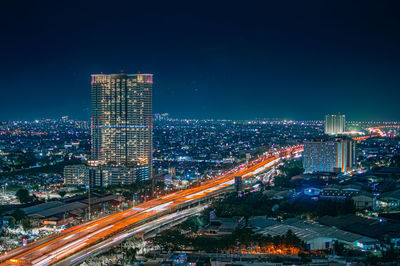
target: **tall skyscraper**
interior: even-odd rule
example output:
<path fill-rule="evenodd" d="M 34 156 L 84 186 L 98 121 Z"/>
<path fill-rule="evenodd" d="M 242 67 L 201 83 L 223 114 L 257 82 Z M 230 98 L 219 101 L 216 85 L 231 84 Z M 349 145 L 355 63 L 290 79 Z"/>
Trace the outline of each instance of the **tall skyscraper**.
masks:
<path fill-rule="evenodd" d="M 324 130 L 325 128 L 325 133 L 331 135 L 343 134 L 345 131 L 345 115 L 341 115 L 340 114 L 336 115 L 326 115 L 325 118 L 325 125 Z"/>
<path fill-rule="evenodd" d="M 92 159 L 99 164 L 118 165 L 122 165 L 133 168 L 139 168 L 147 167 L 150 178 L 152 171 L 152 86 L 153 85 L 152 74 L 122 74 L 93 74 L 91 83 L 92 89 L 92 151 Z"/>
<path fill-rule="evenodd" d="M 336 138 L 330 140 L 322 139 L 308 141 L 304 143 L 303 162 L 303 166 L 305 170 L 305 173 L 324 172 L 347 172 L 353 169 L 355 165 L 356 160 L 355 155 L 355 142 L 349 139 Z"/>

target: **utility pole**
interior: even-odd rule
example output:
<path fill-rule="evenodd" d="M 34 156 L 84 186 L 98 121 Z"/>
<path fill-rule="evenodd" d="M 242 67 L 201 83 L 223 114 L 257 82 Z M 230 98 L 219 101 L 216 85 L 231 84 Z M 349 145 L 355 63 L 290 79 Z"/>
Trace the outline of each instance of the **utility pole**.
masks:
<path fill-rule="evenodd" d="M 5 189 L 6 184 L 4 184 L 3 186 L 2 184 L 3 196 L 2 203 L 3 201 L 6 202 L 6 198 L 5 194 L 6 196 Z"/>
<path fill-rule="evenodd" d="M 92 219 L 91 218 L 91 199 L 90 186 L 91 188 L 90 183 L 90 179 L 89 181 L 89 185 L 87 186 L 86 187 L 88 191 L 88 220 Z"/>
<path fill-rule="evenodd" d="M 90 183 L 89 181 L 89 185 L 88 198 L 88 208 L 89 212 L 88 215 L 88 219 L 91 220 L 91 188 Z"/>
<path fill-rule="evenodd" d="M 91 220 L 91 188 L 95 183 L 95 179 L 96 173 L 94 169 L 90 169 L 89 172 L 88 188 L 88 219 Z"/>

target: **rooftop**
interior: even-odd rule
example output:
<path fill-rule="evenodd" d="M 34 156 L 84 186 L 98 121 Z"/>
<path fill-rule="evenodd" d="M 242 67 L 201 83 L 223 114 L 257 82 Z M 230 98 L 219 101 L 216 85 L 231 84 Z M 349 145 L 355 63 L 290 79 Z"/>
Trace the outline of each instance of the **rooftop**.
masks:
<path fill-rule="evenodd" d="M 59 207 L 64 205 L 65 204 L 60 201 L 48 201 L 50 202 L 43 203 L 29 207 L 23 208 L 22 209 L 26 215 L 30 215 L 36 213 L 41 212 L 48 209 L 53 208 Z"/>
<path fill-rule="evenodd" d="M 71 203 L 65 204 L 61 206 L 56 207 L 43 210 L 32 213 L 29 215 L 43 218 L 50 217 L 59 214 L 64 213 L 70 211 L 79 209 L 83 209 L 87 207 L 89 205 L 79 202 L 73 202 Z"/>
<path fill-rule="evenodd" d="M 393 198 L 399 200 L 400 200 L 400 189 L 399 189 L 397 190 L 396 190 L 385 193 L 382 194 L 381 198 Z"/>
<path fill-rule="evenodd" d="M 297 236 L 304 241 L 309 241 L 313 239 L 322 237 L 336 239 L 347 242 L 352 243 L 356 241 L 369 241 L 373 242 L 375 239 L 370 238 L 357 234 L 345 231 L 332 227 L 325 226 L 315 222 L 309 222 L 304 220 L 294 219 L 289 219 L 281 223 L 267 227 L 260 231 L 260 233 L 273 236 L 282 235 L 286 234 L 289 229 Z"/>
<path fill-rule="evenodd" d="M 344 216 L 336 217 L 327 216 L 321 217 L 318 221 L 322 224 L 335 227 L 344 230 L 365 236 L 373 238 L 381 238 L 387 235 L 392 236 L 396 236 L 400 235 L 400 224 L 395 223 L 385 222 L 375 219 L 370 219 L 357 216 L 353 214 L 349 214 Z"/>

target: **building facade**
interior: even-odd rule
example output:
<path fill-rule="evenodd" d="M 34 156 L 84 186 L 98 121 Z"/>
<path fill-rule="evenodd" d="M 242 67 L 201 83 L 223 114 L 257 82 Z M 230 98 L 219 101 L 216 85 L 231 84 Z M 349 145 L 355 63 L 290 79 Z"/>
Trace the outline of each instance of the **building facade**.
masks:
<path fill-rule="evenodd" d="M 345 115 L 341 115 L 339 114 L 337 115 L 326 115 L 325 118 L 325 126 L 324 128 L 325 134 L 333 135 L 342 134 L 345 132 Z"/>
<path fill-rule="evenodd" d="M 152 74 L 122 74 L 96 74 L 92 75 L 92 115 L 91 120 L 92 124 L 91 129 L 92 155 L 91 159 L 95 161 L 100 165 L 122 165 L 133 168 L 148 168 L 148 177 L 151 177 L 152 169 L 152 88 L 153 85 Z"/>
<path fill-rule="evenodd" d="M 137 180 L 143 180 L 148 178 L 148 171 L 147 167 L 139 167 L 133 168 L 122 166 L 100 165 L 96 166 L 80 165 L 72 165 L 64 167 L 64 181 L 66 185 L 80 186 L 101 187 L 105 187 L 113 185 L 129 185 L 133 183 Z"/>
<path fill-rule="evenodd" d="M 355 155 L 355 142 L 349 139 L 343 139 L 337 138 L 332 140 L 326 139 L 321 139 L 308 141 L 304 143 L 303 162 L 303 166 L 305 170 L 305 173 L 328 172 L 347 172 L 353 169 L 355 165 L 356 160 Z"/>
<path fill-rule="evenodd" d="M 64 181 L 66 185 L 101 187 L 113 185 L 128 185 L 138 180 L 148 179 L 152 177 L 152 89 L 153 83 L 152 74 L 122 74 L 93 74 L 91 84 L 92 111 L 91 124 L 91 158 L 86 165 L 73 165 L 64 167 Z"/>
<path fill-rule="evenodd" d="M 89 183 L 89 167 L 85 165 L 81 164 L 82 165 L 68 165 L 64 167 L 64 183 L 68 185 L 74 185 L 78 186 L 83 185 L 88 185 Z"/>

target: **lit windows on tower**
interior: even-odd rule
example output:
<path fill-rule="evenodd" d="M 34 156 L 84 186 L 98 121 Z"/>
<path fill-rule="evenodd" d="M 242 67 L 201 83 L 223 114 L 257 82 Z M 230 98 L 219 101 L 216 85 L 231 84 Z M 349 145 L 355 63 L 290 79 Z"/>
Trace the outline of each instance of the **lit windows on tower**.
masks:
<path fill-rule="evenodd" d="M 342 134 L 345 132 L 345 115 L 341 115 L 340 114 L 336 115 L 326 115 L 325 118 L 325 125 L 324 130 L 325 128 L 325 134 L 333 135 Z"/>

